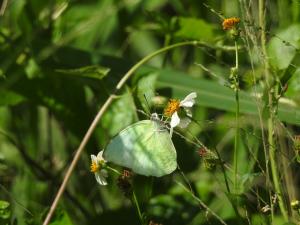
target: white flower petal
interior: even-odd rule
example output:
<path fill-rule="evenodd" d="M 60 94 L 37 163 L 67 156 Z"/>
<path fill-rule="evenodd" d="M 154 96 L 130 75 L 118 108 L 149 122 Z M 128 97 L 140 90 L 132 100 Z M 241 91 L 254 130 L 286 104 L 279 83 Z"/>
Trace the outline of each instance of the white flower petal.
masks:
<path fill-rule="evenodd" d="M 97 157 L 95 155 L 91 155 L 91 159 L 92 163 L 97 163 Z"/>
<path fill-rule="evenodd" d="M 98 171 L 100 172 L 96 172 L 95 175 L 96 181 L 101 185 L 107 185 L 106 177 L 102 175 L 105 175 L 101 172 L 103 171 Z"/>
<path fill-rule="evenodd" d="M 185 108 L 186 114 L 187 116 L 192 117 L 192 110 L 189 108 Z"/>
<path fill-rule="evenodd" d="M 191 121 L 189 118 L 184 118 L 182 119 L 181 119 L 179 124 L 177 125 L 181 128 L 186 128 L 189 124 Z"/>
<path fill-rule="evenodd" d="M 106 162 L 106 161 L 103 157 L 103 153 L 104 151 L 103 150 L 101 151 L 97 154 L 97 159 L 99 162 L 102 161 Z"/>
<path fill-rule="evenodd" d="M 172 113 L 174 114 L 172 115 L 170 124 L 171 128 L 175 127 L 180 123 L 180 119 L 177 112 L 174 112 L 176 113 Z"/>
<path fill-rule="evenodd" d="M 188 95 L 180 102 L 180 106 L 183 107 L 191 107 L 193 106 L 195 102 L 195 98 L 197 97 L 197 93 L 195 92 L 193 92 Z"/>

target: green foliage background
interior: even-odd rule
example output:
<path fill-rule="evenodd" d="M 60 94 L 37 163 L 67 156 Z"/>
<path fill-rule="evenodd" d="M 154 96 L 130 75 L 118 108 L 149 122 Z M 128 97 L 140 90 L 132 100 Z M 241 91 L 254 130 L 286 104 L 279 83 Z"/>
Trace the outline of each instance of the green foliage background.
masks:
<path fill-rule="evenodd" d="M 137 109 L 149 111 L 148 104 L 152 106 L 151 111 L 161 112 L 168 98 L 182 99 L 188 93 L 196 91 L 198 95 L 194 116 L 196 123 L 192 123 L 187 130 L 178 130 L 189 139 L 174 135 L 173 139 L 178 155 L 178 164 L 191 185 L 194 195 L 178 183 L 188 185 L 180 172 L 158 179 L 135 176 L 134 187 L 146 219 L 165 224 L 219 224 L 218 220 L 198 203 L 200 199 L 228 224 L 236 224 L 240 221 L 232 206 L 231 198 L 227 192 L 221 168 L 209 169 L 196 151 L 200 150 L 188 141 L 196 137 L 210 149 L 217 149 L 225 162 L 230 165 L 232 160 L 235 128 L 235 92 L 227 86 L 230 70 L 235 64 L 234 43 L 229 33 L 222 30 L 222 19 L 205 4 L 227 17 L 236 16 L 241 18 L 240 62 L 239 69 L 241 82 L 240 103 L 241 120 L 240 145 L 238 156 L 239 186 L 239 210 L 249 224 L 270 224 L 270 216 L 261 210 L 269 201 L 267 191 L 273 188 L 265 183 L 262 131 L 264 124 L 259 122 L 258 116 L 264 109 L 264 76 L 259 53 L 260 45 L 248 41 L 259 39 L 257 1 L 163 0 L 140 1 L 136 0 L 119 1 L 115 0 L 10 0 L 2 2 L 0 24 L 0 201 L 0 224 L 41 224 L 57 191 L 76 149 L 99 108 L 113 91 L 118 81 L 135 63 L 148 54 L 164 46 L 186 40 L 201 40 L 206 47 L 182 47 L 156 57 L 137 71 L 103 117 L 87 146 L 73 174 L 51 224 L 140 224 L 135 208 L 117 187 L 117 176 L 109 176 L 109 186 L 99 187 L 89 170 L 90 154 L 95 154 L 106 146 L 109 140 L 123 128 L 144 117 Z M 283 93 L 278 105 L 276 136 L 279 150 L 278 160 L 287 208 L 291 200 L 299 198 L 299 165 L 296 160 L 297 154 L 293 148 L 293 137 L 300 132 L 299 58 L 300 36 L 300 1 L 273 0 L 267 2 L 268 51 L 272 74 L 278 83 L 278 93 Z M 275 203 L 273 224 L 284 224 Z M 290 222 L 299 222 L 299 215 L 289 208 Z M 233 176 L 231 168 L 225 168 L 231 185 Z M 250 18 L 246 13 L 245 5 L 249 6 Z M 146 104 L 144 94 L 150 101 Z M 255 95 L 261 95 L 259 102 Z M 288 83 L 288 90 L 283 89 Z"/>

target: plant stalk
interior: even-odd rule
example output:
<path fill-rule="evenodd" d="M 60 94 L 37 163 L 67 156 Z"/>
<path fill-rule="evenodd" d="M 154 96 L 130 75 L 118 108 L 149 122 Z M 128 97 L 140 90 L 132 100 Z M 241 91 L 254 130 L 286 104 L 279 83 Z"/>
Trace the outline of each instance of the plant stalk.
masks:
<path fill-rule="evenodd" d="M 265 0 L 259 0 L 259 25 L 261 29 L 261 46 L 262 50 L 264 67 L 264 71 L 266 79 L 266 85 L 268 96 L 268 111 L 269 113 L 267 122 L 268 130 L 268 141 L 269 153 L 271 168 L 272 177 L 276 194 L 278 198 L 279 206 L 281 213 L 286 221 L 288 221 L 288 215 L 283 199 L 283 195 L 279 181 L 279 176 L 276 159 L 276 150 L 274 136 L 274 108 L 273 104 L 274 94 L 273 78 L 269 72 L 269 66 L 266 48 L 266 31 L 265 33 L 266 27 L 265 15 L 266 9 Z M 272 218 L 273 216 L 273 212 L 274 204 L 271 198 L 270 202 L 272 210 Z"/>
<path fill-rule="evenodd" d="M 134 203 L 136 207 L 138 214 L 141 224 L 142 225 L 144 225 L 143 217 L 141 212 L 140 208 L 136 195 L 134 191 L 132 193 L 132 200 Z"/>
<path fill-rule="evenodd" d="M 234 73 L 235 79 L 235 91 L 236 109 L 236 131 L 235 135 L 234 152 L 234 190 L 236 195 L 238 190 L 237 184 L 238 174 L 238 158 L 239 140 L 239 134 L 240 136 L 239 127 L 239 116 L 240 112 L 239 93 L 239 85 L 238 66 L 239 62 L 238 55 L 238 48 L 237 41 L 235 41 L 235 75 Z"/>

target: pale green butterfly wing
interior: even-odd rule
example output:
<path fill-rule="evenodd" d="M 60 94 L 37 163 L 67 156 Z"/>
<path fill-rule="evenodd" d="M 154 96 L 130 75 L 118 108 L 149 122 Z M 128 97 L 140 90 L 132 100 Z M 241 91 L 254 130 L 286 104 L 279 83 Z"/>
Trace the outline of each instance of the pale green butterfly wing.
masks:
<path fill-rule="evenodd" d="M 158 177 L 169 174 L 177 168 L 176 151 L 168 131 L 159 121 L 153 120 L 142 120 L 124 129 L 109 143 L 104 152 L 104 158 L 108 161 L 132 169 L 135 173 L 147 176 L 154 176 Z"/>

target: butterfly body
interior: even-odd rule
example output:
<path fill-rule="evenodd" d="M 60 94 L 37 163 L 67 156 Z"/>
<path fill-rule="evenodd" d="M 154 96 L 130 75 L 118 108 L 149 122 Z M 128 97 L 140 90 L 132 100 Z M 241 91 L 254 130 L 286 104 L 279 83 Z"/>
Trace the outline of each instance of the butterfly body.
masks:
<path fill-rule="evenodd" d="M 177 156 L 176 151 L 167 128 L 158 118 L 156 114 L 152 114 L 151 120 L 143 120 L 133 124 L 124 129 L 116 136 L 112 140 L 107 146 L 104 152 L 104 156 L 106 160 L 125 167 L 132 169 L 135 173 L 147 176 L 153 176 L 160 177 L 172 173 L 177 167 Z"/>

